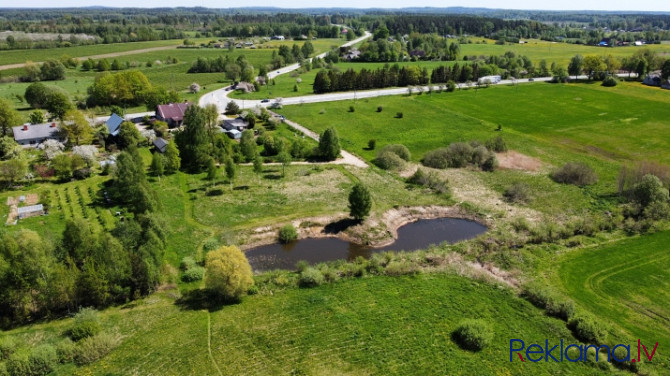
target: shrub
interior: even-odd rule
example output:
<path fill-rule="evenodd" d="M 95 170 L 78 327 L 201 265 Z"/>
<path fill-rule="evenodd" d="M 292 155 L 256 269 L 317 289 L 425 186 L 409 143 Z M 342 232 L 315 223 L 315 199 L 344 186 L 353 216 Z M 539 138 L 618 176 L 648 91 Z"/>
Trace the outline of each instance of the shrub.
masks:
<path fill-rule="evenodd" d="M 449 193 L 449 188 L 447 180 L 440 180 L 434 173 L 427 174 L 421 169 L 417 169 L 417 171 L 408 179 L 408 183 L 414 184 L 422 186 L 429 188 L 435 192 L 440 194 Z"/>
<path fill-rule="evenodd" d="M 351 113 L 355 112 L 355 108 L 352 104 L 350 107 L 349 105 L 348 112 L 353 112 Z"/>
<path fill-rule="evenodd" d="M 95 336 L 86 338 L 77 344 L 76 352 L 74 358 L 75 365 L 86 365 L 101 359 L 114 349 L 121 341 L 118 335 L 103 333 L 101 333 Z"/>
<path fill-rule="evenodd" d="M 208 252 L 212 250 L 216 249 L 220 246 L 220 242 L 216 239 L 214 238 L 210 238 L 205 241 L 203 245 L 203 251 Z"/>
<path fill-rule="evenodd" d="M 398 170 L 402 169 L 405 165 L 404 160 L 394 153 L 387 151 L 380 151 L 372 162 L 377 166 L 385 170 Z"/>
<path fill-rule="evenodd" d="M 446 89 L 447 92 L 451 92 L 455 91 L 456 87 L 456 83 L 454 81 L 450 80 L 447 84 Z"/>
<path fill-rule="evenodd" d="M 532 304 L 538 308 L 545 309 L 547 305 L 550 300 L 550 296 L 549 291 L 545 288 L 535 284 L 529 284 L 524 286 L 522 292 L 522 296 Z"/>
<path fill-rule="evenodd" d="M 558 183 L 571 184 L 579 186 L 583 186 L 593 184 L 597 181 L 597 174 L 588 166 L 581 163 L 566 163 L 566 164 L 551 174 L 551 178 Z"/>
<path fill-rule="evenodd" d="M 426 153 L 421 161 L 424 166 L 441 169 L 446 169 L 449 165 L 448 153 L 447 148 L 439 148 Z"/>
<path fill-rule="evenodd" d="M 574 317 L 569 321 L 568 326 L 573 332 L 578 339 L 584 342 L 601 345 L 605 341 L 607 334 L 605 330 L 594 318 L 582 315 Z"/>
<path fill-rule="evenodd" d="M 370 150 L 374 150 L 376 147 L 376 140 L 374 139 L 370 139 L 368 142 L 368 149 Z"/>
<path fill-rule="evenodd" d="M 280 229 L 279 232 L 278 238 L 280 243 L 285 244 L 289 243 L 293 241 L 297 240 L 298 236 L 297 232 L 294 226 L 290 224 L 287 224 Z"/>
<path fill-rule="evenodd" d="M 513 203 L 527 203 L 531 201 L 531 195 L 530 188 L 527 184 L 519 182 L 514 183 L 505 190 L 503 194 L 503 198 L 507 201 Z"/>
<path fill-rule="evenodd" d="M 397 112 L 395 116 L 395 118 L 400 119 L 402 119 L 404 115 L 403 112 Z"/>
<path fill-rule="evenodd" d="M 309 263 L 305 260 L 299 260 L 296 264 L 296 268 L 299 273 L 301 273 L 305 271 L 309 266 Z"/>
<path fill-rule="evenodd" d="M 91 308 L 82 308 L 75 316 L 75 321 L 73 326 L 70 330 L 70 336 L 75 342 L 98 334 L 101 330 L 98 312 Z"/>
<path fill-rule="evenodd" d="M 180 269 L 185 270 L 183 271 L 188 270 L 197 266 L 197 264 L 194 258 L 190 256 L 185 256 L 182 260 L 180 264 Z"/>
<path fill-rule="evenodd" d="M 302 287 L 309 288 L 318 286 L 324 283 L 325 279 L 322 273 L 317 269 L 311 267 L 304 270 L 301 274 L 299 280 L 299 286 Z"/>
<path fill-rule="evenodd" d="M 613 87 L 617 85 L 617 83 L 616 79 L 611 76 L 609 76 L 605 78 L 602 83 L 601 86 L 608 87 Z"/>
<path fill-rule="evenodd" d="M 391 144 L 383 147 L 380 151 L 380 153 L 385 152 L 390 152 L 397 155 L 399 157 L 405 161 L 409 161 L 411 158 L 411 154 L 407 147 L 401 144 Z"/>
<path fill-rule="evenodd" d="M 505 141 L 504 140 L 501 136 L 497 136 L 497 137 L 487 140 L 485 144 L 487 149 L 494 152 L 505 152 L 509 149 L 508 148 Z M 500 124 L 498 130 L 502 128 Z"/>
<path fill-rule="evenodd" d="M 58 363 L 58 357 L 56 351 L 52 345 L 42 345 L 32 350 L 28 358 L 29 368 L 30 366 L 31 375 L 36 376 L 46 375 L 50 373 Z"/>
<path fill-rule="evenodd" d="M 68 338 L 57 344 L 56 351 L 59 363 L 68 363 L 73 362 L 76 352 L 76 344 Z"/>
<path fill-rule="evenodd" d="M 202 280 L 204 276 L 204 268 L 199 266 L 195 266 L 188 269 L 182 274 L 181 279 L 184 282 L 193 282 Z"/>
<path fill-rule="evenodd" d="M 381 105 L 377 107 L 377 112 L 382 112 L 383 108 Z"/>
<path fill-rule="evenodd" d="M 22 352 L 13 354 L 5 363 L 7 372 L 13 376 L 32 376 L 32 373 L 30 369 L 29 357 L 27 353 Z"/>
<path fill-rule="evenodd" d="M 484 162 L 481 167 L 483 171 L 491 172 L 495 171 L 498 167 L 499 163 L 495 154 L 491 153 Z"/>
<path fill-rule="evenodd" d="M 488 323 L 482 320 L 476 319 L 463 320 L 453 333 L 453 338 L 461 348 L 473 351 L 479 351 L 481 350 L 490 344 L 493 338 L 494 334 Z"/>
<path fill-rule="evenodd" d="M 567 322 L 575 313 L 575 308 L 573 300 L 557 300 L 551 299 L 546 306 L 546 310 L 549 315 L 559 318 Z"/>
<path fill-rule="evenodd" d="M 419 271 L 415 265 L 408 261 L 390 261 L 386 266 L 384 271 L 386 275 L 392 276 L 409 275 L 413 275 L 418 273 Z"/>
<path fill-rule="evenodd" d="M 473 142 L 471 142 L 471 146 L 473 147 L 473 151 L 471 159 L 472 163 L 477 166 L 483 166 L 484 163 L 490 155 L 491 154 L 487 148 L 485 146 L 481 145 L 473 145 Z"/>
<path fill-rule="evenodd" d="M 0 376 L 9 376 L 9 374 L 6 367 L 5 363 L 0 363 Z"/>
<path fill-rule="evenodd" d="M 6 336 L 8 337 L 1 338 L 0 341 L 0 360 L 4 360 L 9 358 L 16 350 L 17 347 L 15 342 L 13 338 Z"/>
<path fill-rule="evenodd" d="M 449 145 L 447 148 L 448 166 L 455 168 L 465 167 L 472 160 L 472 156 L 473 152 L 472 148 L 469 144 L 461 142 L 457 142 Z"/>

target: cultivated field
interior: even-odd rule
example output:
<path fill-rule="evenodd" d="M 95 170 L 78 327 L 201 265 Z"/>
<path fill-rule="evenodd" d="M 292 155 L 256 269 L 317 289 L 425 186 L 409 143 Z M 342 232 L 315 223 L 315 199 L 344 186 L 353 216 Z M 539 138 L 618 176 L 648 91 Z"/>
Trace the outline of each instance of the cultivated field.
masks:
<path fill-rule="evenodd" d="M 622 241 L 615 244 L 572 252 L 560 258 L 559 267 L 551 280 L 573 299 L 603 322 L 611 324 L 611 333 L 620 343 L 633 344 L 637 347 L 637 339 L 641 339 L 651 354 L 654 343 L 659 342 L 659 349 L 653 360 L 653 367 L 662 373 L 668 370 L 670 359 L 667 352 L 661 351 L 661 346 L 670 342 L 670 284 L 669 252 L 670 232 L 666 231 Z"/>

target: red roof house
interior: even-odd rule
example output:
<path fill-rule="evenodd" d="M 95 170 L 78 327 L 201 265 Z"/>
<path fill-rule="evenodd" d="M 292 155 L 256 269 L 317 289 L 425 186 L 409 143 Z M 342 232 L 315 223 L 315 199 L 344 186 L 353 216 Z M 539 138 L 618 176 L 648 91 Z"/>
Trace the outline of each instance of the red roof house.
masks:
<path fill-rule="evenodd" d="M 178 127 L 182 125 L 183 121 L 184 114 L 186 110 L 193 103 L 185 102 L 181 103 L 171 103 L 163 105 L 158 105 L 156 112 L 156 119 L 167 122 L 170 128 Z"/>

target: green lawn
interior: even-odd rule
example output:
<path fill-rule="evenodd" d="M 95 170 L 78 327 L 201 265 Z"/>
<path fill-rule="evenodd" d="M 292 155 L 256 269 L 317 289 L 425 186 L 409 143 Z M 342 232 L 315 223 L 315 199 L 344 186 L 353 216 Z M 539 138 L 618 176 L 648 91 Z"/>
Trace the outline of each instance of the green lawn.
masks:
<path fill-rule="evenodd" d="M 126 306 L 103 311 L 103 325 L 107 331 L 119 333 L 123 337 L 121 345 L 103 360 L 81 368 L 66 366 L 58 369 L 54 374 L 100 375 L 150 374 L 173 375 L 195 374 L 252 375 L 287 374 L 324 375 L 336 374 L 355 375 L 381 374 L 388 375 L 429 374 L 469 375 L 475 370 L 478 375 L 513 375 L 562 374 L 596 375 L 605 373 L 586 363 L 533 363 L 509 362 L 509 338 L 520 338 L 527 342 L 574 340 L 563 322 L 549 317 L 506 289 L 448 274 L 393 278 L 379 277 L 349 280 L 308 290 L 294 288 L 267 295 L 248 296 L 242 303 L 209 310 L 182 308 L 174 303 L 171 290 Z M 495 334 L 491 346 L 477 353 L 460 349 L 451 339 L 451 333 L 462 319 L 481 318 L 490 323 Z M 20 328 L 6 333 L 24 343 L 40 338 L 45 341 L 56 342 L 71 323 L 70 319 Z"/>
<path fill-rule="evenodd" d="M 617 340 L 623 343 L 636 343 L 639 337 L 651 352 L 654 343 L 659 342 L 659 350 L 653 360 L 653 367 L 659 372 L 670 369 L 670 359 L 667 352 L 661 350 L 664 345 L 670 342 L 670 285 L 670 252 L 670 232 L 666 231 L 625 240 L 614 244 L 569 253 L 559 259 L 556 268 L 552 268 L 552 281 L 581 306 L 592 313 L 601 321 L 613 325 L 614 338 L 610 342 Z"/>

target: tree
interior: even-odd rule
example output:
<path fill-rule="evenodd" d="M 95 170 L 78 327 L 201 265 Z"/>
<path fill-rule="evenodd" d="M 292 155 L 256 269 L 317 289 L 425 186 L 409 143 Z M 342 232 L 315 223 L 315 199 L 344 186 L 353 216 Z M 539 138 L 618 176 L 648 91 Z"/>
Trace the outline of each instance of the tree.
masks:
<path fill-rule="evenodd" d="M 606 66 L 603 60 L 600 56 L 590 55 L 584 58 L 583 65 L 583 69 L 588 76 L 590 80 L 597 78 L 597 74 L 606 70 Z"/>
<path fill-rule="evenodd" d="M 184 130 L 177 135 L 176 139 L 181 157 L 181 164 L 189 171 L 195 173 L 202 172 L 206 166 L 207 162 L 210 157 L 210 151 L 212 146 L 209 140 L 206 124 L 206 117 L 204 109 L 195 105 L 188 107 L 184 115 Z"/>
<path fill-rule="evenodd" d="M 216 178 L 218 171 L 215 162 L 213 158 L 210 158 L 207 163 L 207 174 L 206 179 L 210 181 L 214 181 Z"/>
<path fill-rule="evenodd" d="M 670 59 L 667 59 L 663 64 L 661 70 L 661 74 L 663 79 L 666 80 L 669 78 L 670 78 Z"/>
<path fill-rule="evenodd" d="M 259 174 L 263 172 L 263 158 L 259 155 L 257 154 L 253 162 L 253 169 L 255 173 Z"/>
<path fill-rule="evenodd" d="M 286 176 L 285 175 L 285 168 L 290 165 L 290 164 L 292 160 L 291 155 L 287 149 L 286 147 L 283 147 L 281 151 L 279 152 L 277 156 L 277 160 L 282 164 L 282 177 Z"/>
<path fill-rule="evenodd" d="M 230 183 L 231 188 L 232 190 L 234 180 L 236 173 L 236 166 L 232 159 L 228 158 L 225 163 L 225 170 L 226 176 L 228 179 Z"/>
<path fill-rule="evenodd" d="M 313 92 L 316 94 L 324 93 L 332 91 L 331 85 L 331 81 L 328 75 L 328 72 L 322 70 L 317 73 L 315 80 L 313 84 Z"/>
<path fill-rule="evenodd" d="M 48 96 L 48 91 L 47 86 L 40 82 L 31 83 L 25 90 L 24 97 L 27 103 L 29 103 L 32 108 L 44 108 L 47 102 Z"/>
<path fill-rule="evenodd" d="M 73 145 L 88 144 L 92 141 L 93 134 L 93 130 L 81 111 L 72 109 L 65 113 L 62 119 L 61 128 L 67 136 L 69 143 Z"/>
<path fill-rule="evenodd" d="M 0 163 L 0 174 L 11 186 L 16 181 L 24 177 L 28 171 L 28 163 L 25 159 L 21 158 L 14 158 Z"/>
<path fill-rule="evenodd" d="M 121 123 L 118 135 L 118 143 L 121 149 L 124 149 L 131 146 L 137 146 L 142 139 L 142 137 L 139 131 L 133 122 L 125 121 Z"/>
<path fill-rule="evenodd" d="M 250 265 L 243 252 L 234 246 L 224 246 L 208 253 L 205 264 L 206 269 L 205 280 L 206 289 L 215 296 L 223 300 L 239 300 L 253 285 L 252 270 Z"/>
<path fill-rule="evenodd" d="M 29 120 L 31 124 L 40 124 L 45 122 L 45 118 L 43 112 L 39 110 L 35 110 L 31 112 L 29 116 Z"/>
<path fill-rule="evenodd" d="M 0 160 L 5 160 L 20 157 L 24 149 L 10 136 L 2 136 L 0 139 Z"/>
<path fill-rule="evenodd" d="M 120 154 L 117 159 L 117 167 L 113 181 L 114 193 L 116 198 L 119 202 L 127 204 L 129 210 L 135 214 L 139 214 L 147 212 L 153 212 L 157 204 L 154 198 L 154 193 L 148 185 L 141 156 L 135 147 L 130 147 Z"/>
<path fill-rule="evenodd" d="M 606 70 L 610 75 L 614 75 L 622 66 L 622 61 L 610 54 L 603 59 L 603 63 L 605 64 Z"/>
<path fill-rule="evenodd" d="M 205 105 L 204 110 L 205 122 L 209 137 L 213 146 L 214 140 L 215 131 L 218 126 L 218 122 L 219 114 L 218 107 L 213 103 Z"/>
<path fill-rule="evenodd" d="M 255 143 L 253 131 L 249 130 L 243 130 L 240 142 L 240 147 L 242 154 L 245 158 L 248 163 L 254 161 L 258 153 L 257 148 L 256 141 Z"/>
<path fill-rule="evenodd" d="M 201 89 L 200 85 L 194 82 L 189 87 L 189 92 L 193 94 L 194 94 L 198 93 Z"/>
<path fill-rule="evenodd" d="M 40 78 L 42 81 L 61 80 L 65 80 L 65 67 L 59 60 L 51 59 L 45 61 L 42 65 L 40 69 Z"/>
<path fill-rule="evenodd" d="M 68 180 L 72 178 L 72 159 L 69 155 L 61 153 L 55 156 L 52 160 L 52 165 L 54 169 L 56 175 L 60 180 L 64 181 Z"/>
<path fill-rule="evenodd" d="M 174 141 L 170 141 L 167 146 L 164 154 L 166 159 L 165 168 L 165 172 L 168 174 L 172 174 L 176 172 L 180 169 L 181 165 L 181 159 L 179 155 L 179 151 Z"/>
<path fill-rule="evenodd" d="M 239 113 L 240 111 L 240 109 L 236 102 L 232 101 L 229 101 L 227 105 L 226 104 L 225 113 L 227 115 L 235 115 Z"/>
<path fill-rule="evenodd" d="M 67 112 L 74 109 L 74 107 L 67 94 L 62 89 L 55 87 L 48 87 L 46 101 L 44 108 L 51 114 L 51 118 L 55 117 L 62 120 Z"/>
<path fill-rule="evenodd" d="M 363 220 L 367 215 L 368 217 L 371 207 L 372 203 L 370 194 L 368 189 L 361 183 L 356 183 L 358 184 L 354 185 L 349 195 L 349 202 L 350 216 L 359 221 Z"/>
<path fill-rule="evenodd" d="M 568 66 L 568 73 L 571 75 L 575 76 L 575 81 L 580 74 L 581 74 L 584 61 L 584 59 L 582 55 L 577 54 L 573 57 L 572 57 Z"/>
<path fill-rule="evenodd" d="M 669 199 L 668 189 L 664 187 L 662 183 L 658 177 L 651 174 L 647 174 L 642 179 L 642 180 L 633 187 L 633 199 L 644 208 L 656 202 L 667 203 Z"/>
<path fill-rule="evenodd" d="M 336 130 L 331 127 L 324 131 L 319 140 L 318 150 L 320 155 L 324 160 L 331 161 L 335 160 L 339 156 L 341 149 L 338 136 Z"/>
<path fill-rule="evenodd" d="M 12 104 L 4 99 L 0 97 L 0 129 L 2 132 L 2 136 L 7 135 L 12 133 L 11 127 L 19 125 L 23 122 L 18 112 L 14 109 Z"/>
<path fill-rule="evenodd" d="M 155 176 L 160 177 L 160 176 L 164 175 L 164 158 L 162 154 L 158 152 L 154 152 L 152 155 L 152 161 L 150 167 L 150 173 Z"/>

